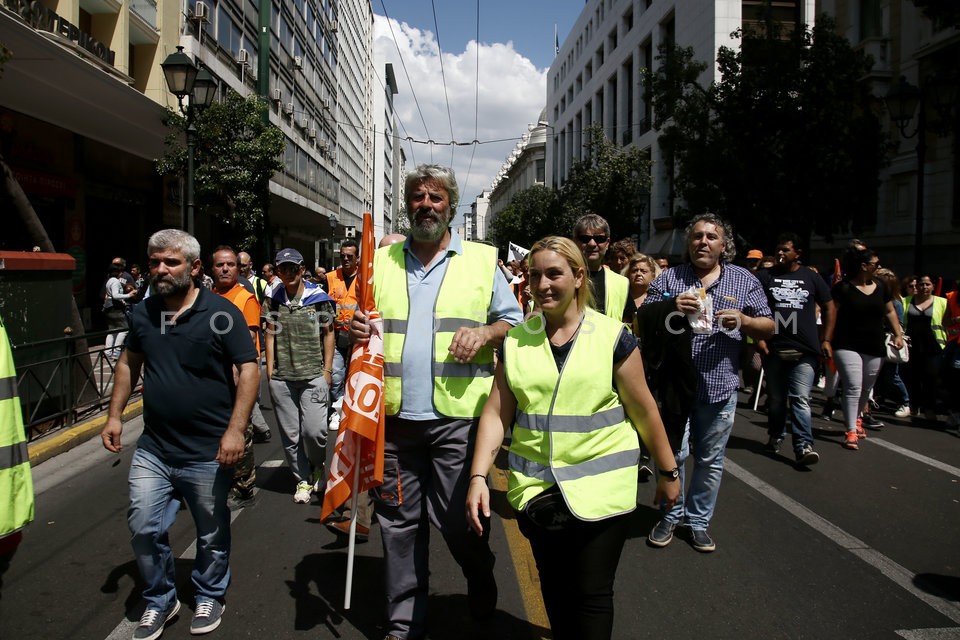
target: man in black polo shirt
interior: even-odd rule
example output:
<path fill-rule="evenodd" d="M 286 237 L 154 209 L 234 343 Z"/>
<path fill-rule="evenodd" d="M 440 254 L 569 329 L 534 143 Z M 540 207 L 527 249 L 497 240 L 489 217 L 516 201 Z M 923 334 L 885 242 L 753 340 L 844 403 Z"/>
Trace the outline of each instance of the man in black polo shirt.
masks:
<path fill-rule="evenodd" d="M 196 606 L 190 633 L 205 634 L 220 625 L 226 589 L 229 583 L 230 517 L 227 500 L 235 465 L 244 453 L 244 431 L 256 396 L 259 379 L 255 348 L 242 313 L 228 300 L 194 284 L 201 267 L 199 242 L 184 231 L 169 229 L 154 233 L 148 244 L 151 296 L 135 308 L 128 346 L 117 365 L 108 419 L 101 438 L 110 452 L 121 452 L 121 413 L 144 366 L 150 389 L 144 396 L 144 429 L 131 463 L 129 525 L 136 559 L 145 584 L 146 609 L 134 633 L 133 640 L 153 640 L 161 635 L 166 622 L 179 612 L 173 557 L 166 534 L 177 513 L 176 495 L 187 503 L 197 528 L 197 552 L 191 579 L 196 591 Z"/>

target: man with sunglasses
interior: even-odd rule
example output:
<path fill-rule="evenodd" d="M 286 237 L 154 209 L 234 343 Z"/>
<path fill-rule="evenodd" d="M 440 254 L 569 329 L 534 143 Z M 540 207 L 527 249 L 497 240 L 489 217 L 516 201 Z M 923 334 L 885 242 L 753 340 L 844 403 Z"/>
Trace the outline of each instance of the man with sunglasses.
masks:
<path fill-rule="evenodd" d="M 610 243 L 610 228 L 608 223 L 602 216 L 591 213 L 581 217 L 575 224 L 573 238 L 579 247 L 588 266 L 594 297 L 594 306 L 597 311 L 618 320 L 630 320 L 636 310 L 629 293 L 629 282 L 627 278 L 605 267 L 603 261 Z"/>
<path fill-rule="evenodd" d="M 359 256 L 357 242 L 352 239 L 345 239 L 341 244 L 339 257 L 342 265 L 335 270 L 326 274 L 327 291 L 336 304 L 336 317 L 334 326 L 336 339 L 336 348 L 333 365 L 333 379 L 331 391 L 331 404 L 338 407 L 343 395 L 344 376 L 350 353 L 349 323 L 358 307 L 356 280 L 359 268 Z"/>

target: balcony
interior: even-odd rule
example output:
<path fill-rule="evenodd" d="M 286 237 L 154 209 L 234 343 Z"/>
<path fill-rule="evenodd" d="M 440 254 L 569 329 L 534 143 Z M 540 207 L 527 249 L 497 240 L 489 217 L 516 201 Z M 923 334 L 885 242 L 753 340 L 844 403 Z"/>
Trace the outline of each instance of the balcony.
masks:
<path fill-rule="evenodd" d="M 155 31 L 157 28 L 157 5 L 156 0 L 130 0 L 130 8 L 133 13 L 141 19 Z"/>

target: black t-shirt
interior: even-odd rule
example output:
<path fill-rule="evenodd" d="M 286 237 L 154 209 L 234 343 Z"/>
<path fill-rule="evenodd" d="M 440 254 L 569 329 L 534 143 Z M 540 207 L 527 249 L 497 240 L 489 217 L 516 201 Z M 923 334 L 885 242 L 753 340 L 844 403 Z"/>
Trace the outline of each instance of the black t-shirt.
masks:
<path fill-rule="evenodd" d="M 602 267 L 598 272 L 590 272 L 590 277 L 594 299 L 594 307 L 600 314 L 605 314 L 605 271 Z"/>
<path fill-rule="evenodd" d="M 816 306 L 824 304 L 832 299 L 831 292 L 822 278 L 807 267 L 801 265 L 794 273 L 778 266 L 770 269 L 758 271 L 757 276 L 766 292 L 771 310 L 774 314 L 775 326 L 775 336 L 767 342 L 773 350 L 784 349 L 794 349 L 815 355 L 820 353 L 819 335 L 816 320 Z"/>
<path fill-rule="evenodd" d="M 881 280 L 874 280 L 876 286 L 873 292 L 869 294 L 864 293 L 848 280 L 844 280 L 833 287 L 832 294 L 837 307 L 837 316 L 832 345 L 834 350 L 839 349 L 849 350 L 875 357 L 885 356 L 884 335 L 884 322 L 886 310 L 886 303 L 891 301 L 891 296 Z"/>
<path fill-rule="evenodd" d="M 201 287 L 197 299 L 172 325 L 168 319 L 172 316 L 164 309 L 162 296 L 152 296 L 135 307 L 127 344 L 129 351 L 144 355 L 144 431 L 136 445 L 170 463 L 213 461 L 216 457 L 220 441 L 232 414 L 236 390 L 233 375 L 233 365 L 256 361 L 257 356 L 246 321 L 238 308 L 228 300 Z"/>

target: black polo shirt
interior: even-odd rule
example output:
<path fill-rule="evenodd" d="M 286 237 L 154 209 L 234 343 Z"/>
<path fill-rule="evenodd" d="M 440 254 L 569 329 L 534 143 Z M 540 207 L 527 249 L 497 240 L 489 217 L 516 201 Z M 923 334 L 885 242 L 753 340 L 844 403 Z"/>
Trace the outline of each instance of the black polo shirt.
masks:
<path fill-rule="evenodd" d="M 137 445 L 171 464 L 214 460 L 233 409 L 236 392 L 232 365 L 255 361 L 257 356 L 244 316 L 230 301 L 201 287 L 197 299 L 173 324 L 169 320 L 173 315 L 164 309 L 162 296 L 152 296 L 134 308 L 127 349 L 144 356 L 144 431 Z"/>

